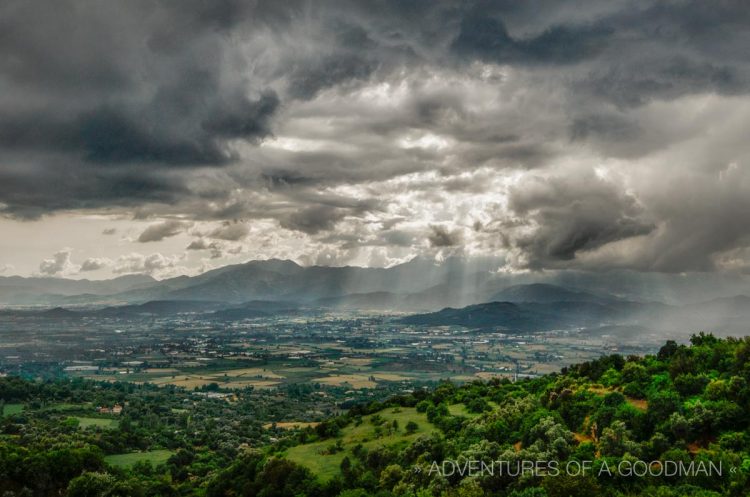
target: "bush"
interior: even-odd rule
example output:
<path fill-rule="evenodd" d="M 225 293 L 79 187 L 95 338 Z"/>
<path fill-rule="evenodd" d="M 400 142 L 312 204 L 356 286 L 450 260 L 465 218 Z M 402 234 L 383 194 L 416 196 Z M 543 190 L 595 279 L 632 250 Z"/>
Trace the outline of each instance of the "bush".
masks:
<path fill-rule="evenodd" d="M 710 381 L 706 374 L 700 374 L 696 375 L 691 373 L 687 373 L 683 374 L 680 374 L 674 378 L 674 387 L 684 397 L 701 394 Z"/>

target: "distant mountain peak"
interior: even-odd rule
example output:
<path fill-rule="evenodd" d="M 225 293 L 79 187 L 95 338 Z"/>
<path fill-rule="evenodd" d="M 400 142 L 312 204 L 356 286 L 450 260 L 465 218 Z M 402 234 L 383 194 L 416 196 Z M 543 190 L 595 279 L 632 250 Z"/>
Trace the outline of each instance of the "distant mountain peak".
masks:
<path fill-rule="evenodd" d="M 605 302 L 619 300 L 610 295 L 599 295 L 577 289 L 544 283 L 529 283 L 531 284 L 514 285 L 506 288 L 498 292 L 492 296 L 492 300 L 515 302 L 535 302 L 539 303 L 560 302 Z"/>

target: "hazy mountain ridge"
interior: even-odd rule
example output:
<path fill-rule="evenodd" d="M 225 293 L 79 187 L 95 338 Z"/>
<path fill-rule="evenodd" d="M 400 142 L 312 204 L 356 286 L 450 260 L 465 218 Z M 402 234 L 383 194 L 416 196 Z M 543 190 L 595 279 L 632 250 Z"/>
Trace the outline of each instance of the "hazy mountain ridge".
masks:
<path fill-rule="evenodd" d="M 126 275 L 107 280 L 91 280 L 83 279 L 79 280 L 45 277 L 34 277 L 26 278 L 18 276 L 0 276 L 0 303 L 25 304 L 52 303 L 57 302 L 64 303 L 67 297 L 94 297 L 131 291 L 140 291 L 159 284 L 159 281 L 148 275 L 135 274 L 133 275 Z"/>
<path fill-rule="evenodd" d="M 301 266 L 291 261 L 274 259 L 221 267 L 196 276 L 181 276 L 158 281 L 148 276 L 133 275 L 102 281 L 10 277 L 0 278 L 0 301 L 15 305 L 44 306 L 45 311 L 29 314 L 42 319 L 75 319 L 88 316 L 133 319 L 184 314 L 229 321 L 283 314 L 318 312 L 322 310 L 364 310 L 420 313 L 406 319 L 404 323 L 432 325 L 451 324 L 522 331 L 581 328 L 590 329 L 609 326 L 645 327 L 654 330 L 694 330 L 698 328 L 737 333 L 747 331 L 745 323 L 750 319 L 750 286 L 744 278 L 712 276 L 701 299 L 693 299 L 699 275 L 663 275 L 624 273 L 545 272 L 512 274 L 496 272 L 497 260 L 469 261 L 455 257 L 438 263 L 423 257 L 389 268 Z"/>
<path fill-rule="evenodd" d="M 415 294 L 412 301 L 434 308 L 451 303 L 445 300 L 470 293 L 461 282 L 467 279 L 472 287 L 490 277 L 489 266 L 466 265 L 460 261 L 449 260 L 439 264 L 420 257 L 409 262 L 388 268 L 300 266 L 291 261 L 278 260 L 252 261 L 242 264 L 222 267 L 193 277 L 181 276 L 160 281 L 139 279 L 127 285 L 115 284 L 119 279 L 96 282 L 48 278 L 38 280 L 14 277 L 15 286 L 4 293 L 0 281 L 0 302 L 16 305 L 106 305 L 114 303 L 140 303 L 156 300 L 201 300 L 229 302 L 240 304 L 250 300 L 289 300 L 311 302 L 321 299 L 341 298 L 348 295 L 398 291 L 400 295 Z M 434 303 L 428 302 L 434 298 L 443 299 Z M 442 293 L 443 297 L 435 297 L 432 293 Z"/>
<path fill-rule="evenodd" d="M 552 330 L 585 330 L 596 333 L 604 333 L 606 329 L 680 332 L 686 330 L 704 329 L 726 334 L 742 332 L 750 316 L 750 297 L 742 295 L 680 306 L 669 305 L 658 302 L 639 302 L 547 284 L 514 285 L 494 294 L 509 300 L 473 303 L 467 306 L 441 306 L 440 310 L 432 311 L 425 302 L 437 302 L 456 297 L 447 285 L 438 285 L 414 294 L 399 294 L 387 291 L 349 294 L 315 299 L 291 299 L 289 291 L 282 299 L 253 299 L 242 302 L 214 300 L 162 299 L 140 303 L 77 310 L 59 307 L 36 310 L 0 310 L 0 315 L 65 320 L 73 320 L 86 317 L 136 320 L 157 317 L 180 316 L 223 321 L 234 321 L 284 315 L 313 315 L 332 310 L 398 311 L 405 312 L 426 309 L 433 312 L 419 312 L 396 320 L 402 324 L 422 326 L 461 326 L 472 329 L 493 329 L 501 332 L 516 333 L 540 332 Z M 290 288 L 285 276 L 273 281 L 277 286 L 272 292 Z M 238 281 L 236 272 L 219 273 L 221 282 Z M 251 280 L 258 290 L 271 288 L 269 281 Z M 243 295 L 241 282 L 227 290 L 238 297 Z M 320 280 L 323 289 L 340 288 L 330 286 L 330 280 Z M 269 277 L 271 272 L 253 270 L 253 274 Z M 202 284 L 217 285 L 216 281 L 208 280 Z M 296 289 L 306 288 L 298 282 Z"/>
<path fill-rule="evenodd" d="M 405 324 L 438 326 L 443 325 L 460 325 L 468 328 L 493 329 L 523 332 L 544 331 L 556 329 L 585 328 L 599 326 L 606 324 L 635 323 L 654 312 L 654 305 L 628 302 L 617 302 L 609 303 L 568 301 L 548 302 L 523 302 L 519 303 L 494 301 L 460 308 L 446 308 L 436 312 L 412 315 L 401 320 Z"/>
<path fill-rule="evenodd" d="M 491 297 L 491 301 L 501 301 L 521 303 L 524 302 L 589 302 L 606 303 L 619 301 L 623 299 L 607 294 L 595 294 L 590 292 L 543 283 L 531 283 L 533 284 L 517 285 L 506 288 L 495 294 Z"/>

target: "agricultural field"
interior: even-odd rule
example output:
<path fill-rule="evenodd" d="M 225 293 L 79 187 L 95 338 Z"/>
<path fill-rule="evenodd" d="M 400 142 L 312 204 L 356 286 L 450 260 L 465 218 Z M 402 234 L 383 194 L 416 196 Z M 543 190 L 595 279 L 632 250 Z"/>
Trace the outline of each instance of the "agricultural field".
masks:
<path fill-rule="evenodd" d="M 5 404 L 3 410 L 2 415 L 5 416 L 13 415 L 21 413 L 24 409 L 24 404 L 18 403 L 13 403 L 9 404 Z"/>
<path fill-rule="evenodd" d="M 115 419 L 102 418 L 80 417 L 74 417 L 69 419 L 74 419 L 78 421 L 78 428 L 83 429 L 92 428 L 90 427 L 105 429 L 116 429 L 119 425 L 119 421 Z"/>
<path fill-rule="evenodd" d="M 53 403 L 42 406 L 39 410 L 49 412 L 57 412 L 90 411 L 92 408 L 92 403 L 88 402 L 86 403 Z"/>
<path fill-rule="evenodd" d="M 319 422 L 308 422 L 289 421 L 285 422 L 266 423 L 264 426 L 265 429 L 270 429 L 275 428 L 279 429 L 290 430 L 302 429 L 310 427 L 314 428 L 316 426 L 320 424 Z"/>
<path fill-rule="evenodd" d="M 468 410 L 465 404 L 453 404 L 448 406 L 448 410 L 451 415 L 456 416 L 460 416 L 469 418 L 473 418 L 479 415 L 478 413 L 473 413 Z"/>
<path fill-rule="evenodd" d="M 113 466 L 120 467 L 129 467 L 138 462 L 148 461 L 154 466 L 165 463 L 175 452 L 168 450 L 152 450 L 145 452 L 134 452 L 122 454 L 111 455 L 104 458 L 105 462 Z"/>
<path fill-rule="evenodd" d="M 124 382 L 181 388 L 187 391 L 215 390 L 238 394 L 252 390 L 283 392 L 290 388 L 297 393 L 312 388 L 325 391 L 327 396 L 348 405 L 377 396 L 433 386 L 443 379 L 461 383 L 498 378 L 534 377 L 558 370 L 574 358 L 579 361 L 595 359 L 605 352 L 605 342 L 549 333 L 544 336 L 507 336 L 488 331 L 468 331 L 459 327 L 420 327 L 402 326 L 389 317 L 355 314 L 341 314 L 307 319 L 299 324 L 294 320 L 271 320 L 233 324 L 231 328 L 211 322 L 194 321 L 192 330 L 176 335 L 170 332 L 172 323 L 169 319 L 154 322 L 147 333 L 160 344 L 139 349 L 111 349 L 113 336 L 102 334 L 102 350 L 116 350 L 116 356 L 98 353 L 76 363 L 85 363 L 84 370 L 66 369 L 65 376 L 86 378 L 97 381 Z M 134 325 L 126 333 L 146 333 Z M 640 353 L 634 349 L 627 353 Z"/>
<path fill-rule="evenodd" d="M 343 375 L 334 375 L 316 378 L 313 382 L 334 386 L 348 386 L 355 389 L 369 388 L 373 388 L 376 386 L 376 382 L 371 380 L 365 375 L 341 374 Z"/>

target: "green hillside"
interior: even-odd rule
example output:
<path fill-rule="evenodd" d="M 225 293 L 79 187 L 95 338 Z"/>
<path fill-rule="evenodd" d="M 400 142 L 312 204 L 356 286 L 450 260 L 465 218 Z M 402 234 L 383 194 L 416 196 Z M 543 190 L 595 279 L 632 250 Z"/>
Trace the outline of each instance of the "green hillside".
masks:
<path fill-rule="evenodd" d="M 492 495 L 514 497 L 657 496 L 736 496 L 748 495 L 750 466 L 750 340 L 722 340 L 703 334 L 693 337 L 690 347 L 668 342 L 655 356 L 635 357 L 610 356 L 570 367 L 558 374 L 514 383 L 507 381 L 478 382 L 459 387 L 447 382 L 430 392 L 418 392 L 354 411 L 302 435 L 298 445 L 277 453 L 267 464 L 296 464 L 305 483 L 299 483 L 306 493 L 323 495 L 444 496 Z M 590 467 L 589 471 L 530 472 L 521 476 L 486 472 L 460 474 L 434 470 L 447 461 L 503 461 L 513 465 L 526 461 L 556 462 L 558 468 Z M 209 495 L 231 495 L 239 490 L 230 469 L 209 487 Z M 372 418 L 385 426 L 397 419 L 399 430 L 375 436 Z M 421 428 L 408 437 L 402 429 L 409 418 Z M 260 464 L 253 478 L 258 485 L 270 477 Z M 234 470 L 248 464 L 240 460 Z"/>
<path fill-rule="evenodd" d="M 419 436 L 434 434 L 437 429 L 427 419 L 426 414 L 417 412 L 413 407 L 396 407 L 384 409 L 375 414 L 359 417 L 343 428 L 336 436 L 312 443 L 299 445 L 291 448 L 285 454 L 287 458 L 312 470 L 314 474 L 325 480 L 339 474 L 342 461 L 346 458 L 355 458 L 364 451 L 371 451 L 383 448 L 402 449 L 414 442 Z"/>

